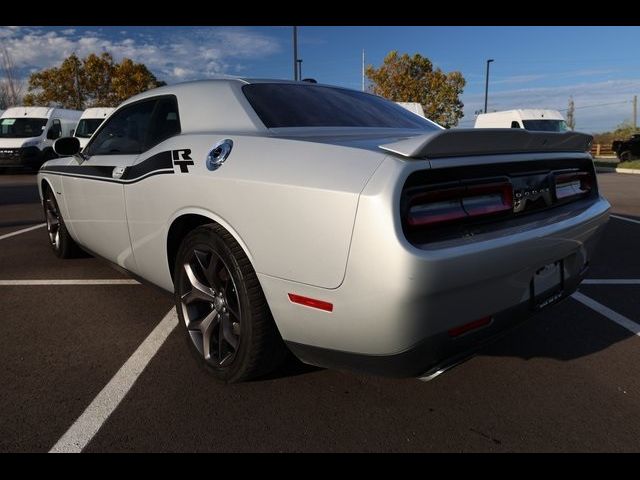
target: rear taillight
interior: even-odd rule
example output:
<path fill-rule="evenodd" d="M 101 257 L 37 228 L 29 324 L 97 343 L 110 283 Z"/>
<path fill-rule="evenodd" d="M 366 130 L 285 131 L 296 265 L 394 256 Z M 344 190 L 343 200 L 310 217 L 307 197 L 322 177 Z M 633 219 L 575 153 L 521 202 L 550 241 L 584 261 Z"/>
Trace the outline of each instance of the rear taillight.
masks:
<path fill-rule="evenodd" d="M 586 195 L 590 193 L 593 187 L 593 178 L 590 173 L 582 171 L 576 171 L 572 172 L 554 172 L 556 198 L 559 200 L 563 200 L 578 196 Z"/>
<path fill-rule="evenodd" d="M 406 222 L 409 227 L 427 226 L 452 222 L 466 219 L 499 214 L 512 211 L 513 207 L 513 188 L 510 181 L 501 179 L 478 183 L 434 186 L 427 190 L 407 192 L 406 202 L 407 207 Z"/>

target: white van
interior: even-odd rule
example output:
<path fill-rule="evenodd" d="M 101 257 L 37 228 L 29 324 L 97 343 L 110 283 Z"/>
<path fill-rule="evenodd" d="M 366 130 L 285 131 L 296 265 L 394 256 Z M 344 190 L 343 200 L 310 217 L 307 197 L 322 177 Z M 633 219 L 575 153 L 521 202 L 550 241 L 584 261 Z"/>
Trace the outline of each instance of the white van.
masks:
<path fill-rule="evenodd" d="M 0 168 L 8 167 L 15 168 L 38 169 L 44 162 L 57 156 L 54 152 L 52 146 L 54 141 L 58 138 L 72 135 L 82 112 L 73 110 L 45 107 L 14 107 L 6 110 L 0 117 Z"/>
<path fill-rule="evenodd" d="M 84 148 L 93 134 L 107 117 L 115 110 L 115 108 L 93 107 L 94 108 L 89 108 L 84 111 L 75 129 L 75 135 L 79 140 L 81 148 Z"/>
<path fill-rule="evenodd" d="M 567 124 L 559 111 L 555 110 L 541 109 L 516 109 L 512 110 L 485 113 L 478 115 L 475 122 L 475 128 L 519 128 L 536 131 L 544 131 L 563 132 L 568 130 Z"/>

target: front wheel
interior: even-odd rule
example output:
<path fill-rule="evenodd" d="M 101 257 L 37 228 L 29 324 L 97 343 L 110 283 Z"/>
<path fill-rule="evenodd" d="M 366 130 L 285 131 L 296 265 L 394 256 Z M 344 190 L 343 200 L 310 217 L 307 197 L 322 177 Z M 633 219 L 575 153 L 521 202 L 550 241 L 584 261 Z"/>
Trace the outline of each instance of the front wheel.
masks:
<path fill-rule="evenodd" d="M 71 258 L 80 255 L 80 249 L 75 242 L 70 236 L 65 224 L 57 202 L 51 188 L 45 188 L 43 195 L 44 213 L 46 222 L 49 244 L 58 258 Z"/>
<path fill-rule="evenodd" d="M 185 237 L 178 252 L 174 273 L 176 309 L 190 348 L 200 362 L 204 365 L 220 380 L 231 383 L 263 376 L 278 367 L 285 359 L 287 350 L 275 324 L 254 270 L 240 246 L 228 232 L 215 223 L 196 228 Z"/>

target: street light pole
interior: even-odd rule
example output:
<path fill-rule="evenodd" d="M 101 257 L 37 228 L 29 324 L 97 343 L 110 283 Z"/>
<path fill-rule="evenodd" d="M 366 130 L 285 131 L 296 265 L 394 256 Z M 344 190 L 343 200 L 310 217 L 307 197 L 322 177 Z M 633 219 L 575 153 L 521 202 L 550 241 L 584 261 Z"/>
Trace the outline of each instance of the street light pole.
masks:
<path fill-rule="evenodd" d="M 298 67 L 297 62 L 298 58 L 297 35 L 297 26 L 293 26 L 293 65 L 294 81 L 298 81 Z"/>
<path fill-rule="evenodd" d="M 489 69 L 490 63 L 494 61 L 494 59 L 488 59 L 486 63 L 486 75 L 485 92 L 484 113 L 487 113 L 488 95 L 488 91 L 489 73 Z"/>
<path fill-rule="evenodd" d="M 302 59 L 297 59 L 298 69 L 298 80 L 302 80 Z"/>

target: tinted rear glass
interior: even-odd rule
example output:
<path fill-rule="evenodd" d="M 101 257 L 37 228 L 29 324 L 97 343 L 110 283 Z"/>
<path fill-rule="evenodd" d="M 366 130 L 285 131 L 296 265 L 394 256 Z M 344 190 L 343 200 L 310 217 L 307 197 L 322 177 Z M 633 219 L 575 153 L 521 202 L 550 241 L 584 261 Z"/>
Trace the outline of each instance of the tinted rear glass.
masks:
<path fill-rule="evenodd" d="M 355 127 L 402 128 L 436 130 L 437 127 L 425 119 L 408 111 L 392 102 L 377 96 L 356 91 L 315 85 L 278 84 L 258 83 L 243 86 L 243 92 L 251 105 L 267 128 L 292 127 Z"/>

